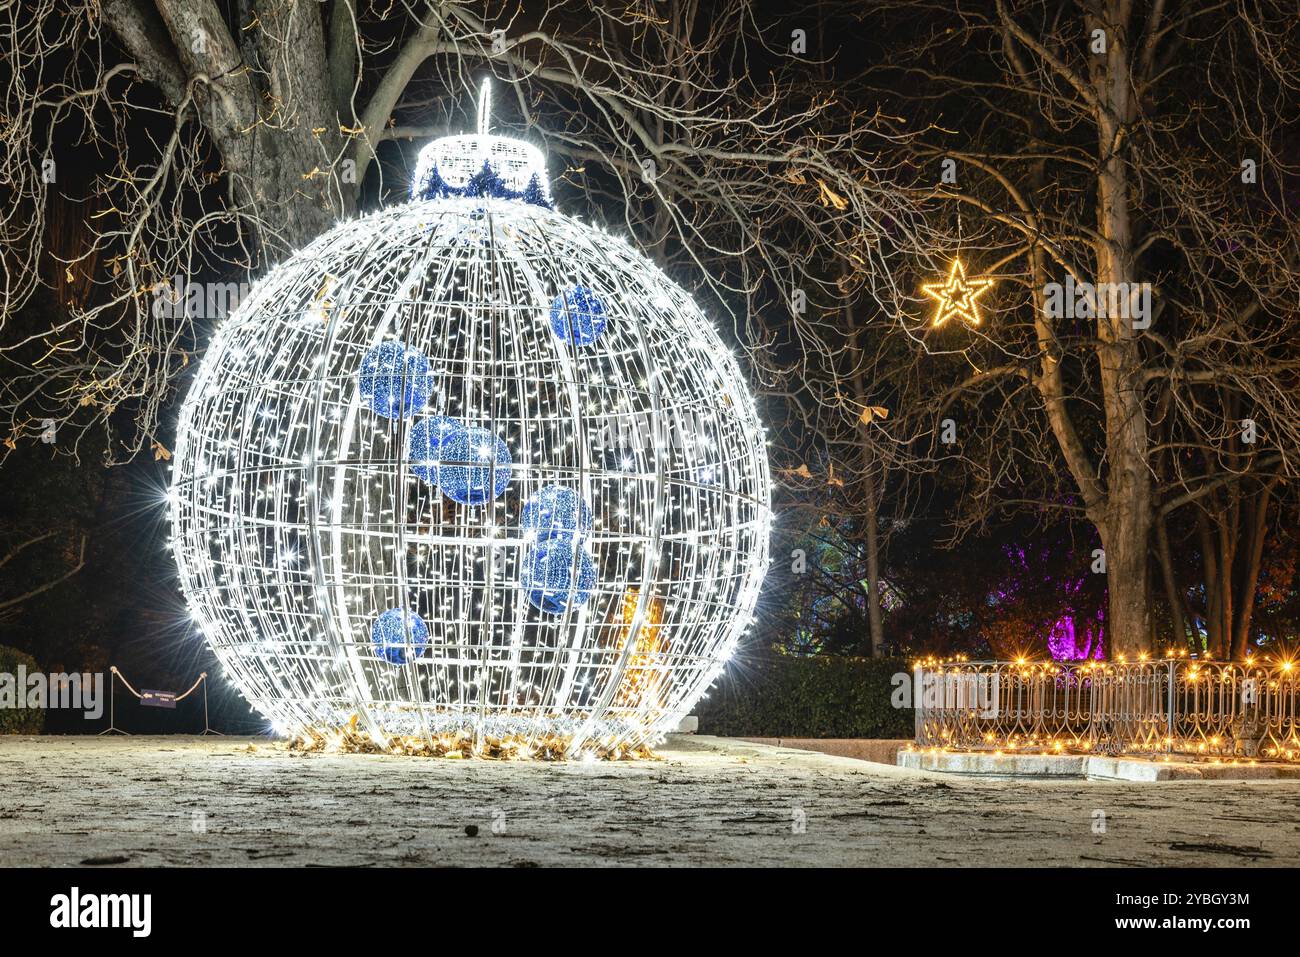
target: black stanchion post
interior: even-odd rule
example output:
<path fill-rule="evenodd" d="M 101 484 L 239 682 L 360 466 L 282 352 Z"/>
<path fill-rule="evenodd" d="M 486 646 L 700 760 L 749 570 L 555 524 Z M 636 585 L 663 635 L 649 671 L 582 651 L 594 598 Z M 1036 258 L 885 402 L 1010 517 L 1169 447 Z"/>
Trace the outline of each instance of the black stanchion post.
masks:
<path fill-rule="evenodd" d="M 100 735 L 108 734 L 129 735 L 129 733 L 115 727 L 115 684 L 118 672 L 115 666 L 110 666 L 110 724 L 108 728 L 100 732 Z"/>
<path fill-rule="evenodd" d="M 203 684 L 204 715 L 204 719 L 205 726 L 202 735 L 209 735 L 222 736 L 222 733 L 214 730 L 210 728 L 209 719 L 207 684 L 207 672 L 202 672 L 200 678 Z"/>

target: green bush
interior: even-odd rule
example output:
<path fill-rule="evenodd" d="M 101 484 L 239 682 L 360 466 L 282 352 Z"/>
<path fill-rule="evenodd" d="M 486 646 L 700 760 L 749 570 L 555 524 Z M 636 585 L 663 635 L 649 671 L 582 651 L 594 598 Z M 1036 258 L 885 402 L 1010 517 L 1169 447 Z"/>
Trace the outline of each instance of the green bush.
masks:
<path fill-rule="evenodd" d="M 44 710 L 38 709 L 0 707 L 0 734 L 40 734 L 43 728 L 45 717 Z M 27 654 L 6 646 L 0 645 L 0 673 L 12 676 L 12 680 L 16 682 L 19 666 L 25 666 L 27 675 L 39 671 L 36 661 Z M 20 701 L 24 701 L 26 689 L 15 685 L 14 690 Z"/>
<path fill-rule="evenodd" d="M 776 656 L 734 663 L 695 710 L 700 722 L 699 733 L 729 736 L 835 738 L 911 738 L 914 734 L 914 711 L 892 707 L 892 676 L 901 673 L 910 676 L 910 667 L 904 659 L 869 659 L 825 656 L 811 657 Z"/>

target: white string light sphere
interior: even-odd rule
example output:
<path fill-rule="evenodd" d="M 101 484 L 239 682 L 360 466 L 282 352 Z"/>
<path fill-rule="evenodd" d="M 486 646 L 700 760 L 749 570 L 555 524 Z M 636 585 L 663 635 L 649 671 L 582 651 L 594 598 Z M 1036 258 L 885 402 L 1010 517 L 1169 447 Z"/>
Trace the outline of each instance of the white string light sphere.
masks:
<path fill-rule="evenodd" d="M 716 678 L 750 620 L 767 561 L 771 492 L 764 433 L 736 361 L 688 294 L 624 241 L 553 211 L 541 154 L 530 145 L 486 134 L 483 118 L 479 135 L 438 140 L 422 152 L 412 202 L 337 226 L 272 271 L 216 332 L 181 410 L 170 499 L 174 550 L 184 591 L 199 626 L 239 691 L 285 734 L 324 733 L 358 723 L 376 740 L 453 741 L 516 753 L 617 753 L 652 743 L 681 719 Z"/>

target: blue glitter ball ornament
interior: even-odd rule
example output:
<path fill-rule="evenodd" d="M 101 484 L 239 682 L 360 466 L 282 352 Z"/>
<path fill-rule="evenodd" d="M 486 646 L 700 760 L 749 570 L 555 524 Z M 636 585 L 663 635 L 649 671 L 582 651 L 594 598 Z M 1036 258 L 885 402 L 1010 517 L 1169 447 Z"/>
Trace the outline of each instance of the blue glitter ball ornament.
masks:
<path fill-rule="evenodd" d="M 475 427 L 463 427 L 450 433 L 442 443 L 441 462 L 438 472 L 438 485 L 443 493 L 460 504 L 481 505 L 504 494 L 510 482 L 512 459 L 506 443 L 486 429 Z"/>
<path fill-rule="evenodd" d="M 605 304 L 589 287 L 578 285 L 570 288 L 554 299 L 550 311 L 550 323 L 553 333 L 561 340 L 579 346 L 590 345 L 598 339 L 606 327 L 607 319 Z"/>
<path fill-rule="evenodd" d="M 429 639 L 429 632 L 426 624 L 420 616 L 412 611 L 395 608 L 384 612 L 374 621 L 371 631 L 371 640 L 377 654 L 392 664 L 404 664 L 409 660 L 420 657 Z"/>
<path fill-rule="evenodd" d="M 551 484 L 543 486 L 526 501 L 521 514 L 521 526 L 526 531 L 535 533 L 536 539 L 540 544 L 560 537 L 579 542 L 585 539 L 593 530 L 593 515 L 591 510 L 575 491 L 560 485 Z"/>
<path fill-rule="evenodd" d="M 559 538 L 534 546 L 526 557 L 521 577 L 521 584 L 531 604 L 546 613 L 559 614 L 572 605 L 580 606 L 586 603 L 596 583 L 596 571 L 594 559 L 584 548 L 574 546 L 570 539 Z"/>
<path fill-rule="evenodd" d="M 411 472 L 418 478 L 432 486 L 438 483 L 438 469 L 442 456 L 443 446 L 457 430 L 463 431 L 464 427 L 455 419 L 445 416 L 432 416 L 418 421 L 411 427 L 408 446 L 408 460 Z"/>
<path fill-rule="evenodd" d="M 390 418 L 410 418 L 426 405 L 432 389 L 432 379 L 427 358 L 418 350 L 394 341 L 379 344 L 368 351 L 362 362 L 359 379 L 360 393 L 375 413 Z"/>

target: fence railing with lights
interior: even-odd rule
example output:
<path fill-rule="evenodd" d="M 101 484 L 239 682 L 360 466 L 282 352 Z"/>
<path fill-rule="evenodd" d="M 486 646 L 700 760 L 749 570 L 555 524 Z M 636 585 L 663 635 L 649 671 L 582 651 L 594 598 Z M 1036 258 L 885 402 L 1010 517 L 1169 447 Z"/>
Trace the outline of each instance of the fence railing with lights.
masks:
<path fill-rule="evenodd" d="M 1131 662 L 919 662 L 914 667 L 914 695 L 917 747 L 960 750 L 1046 753 L 1161 754 L 1300 762 L 1300 666 L 1287 661 L 1259 660 L 1233 663 L 1181 658 Z"/>

